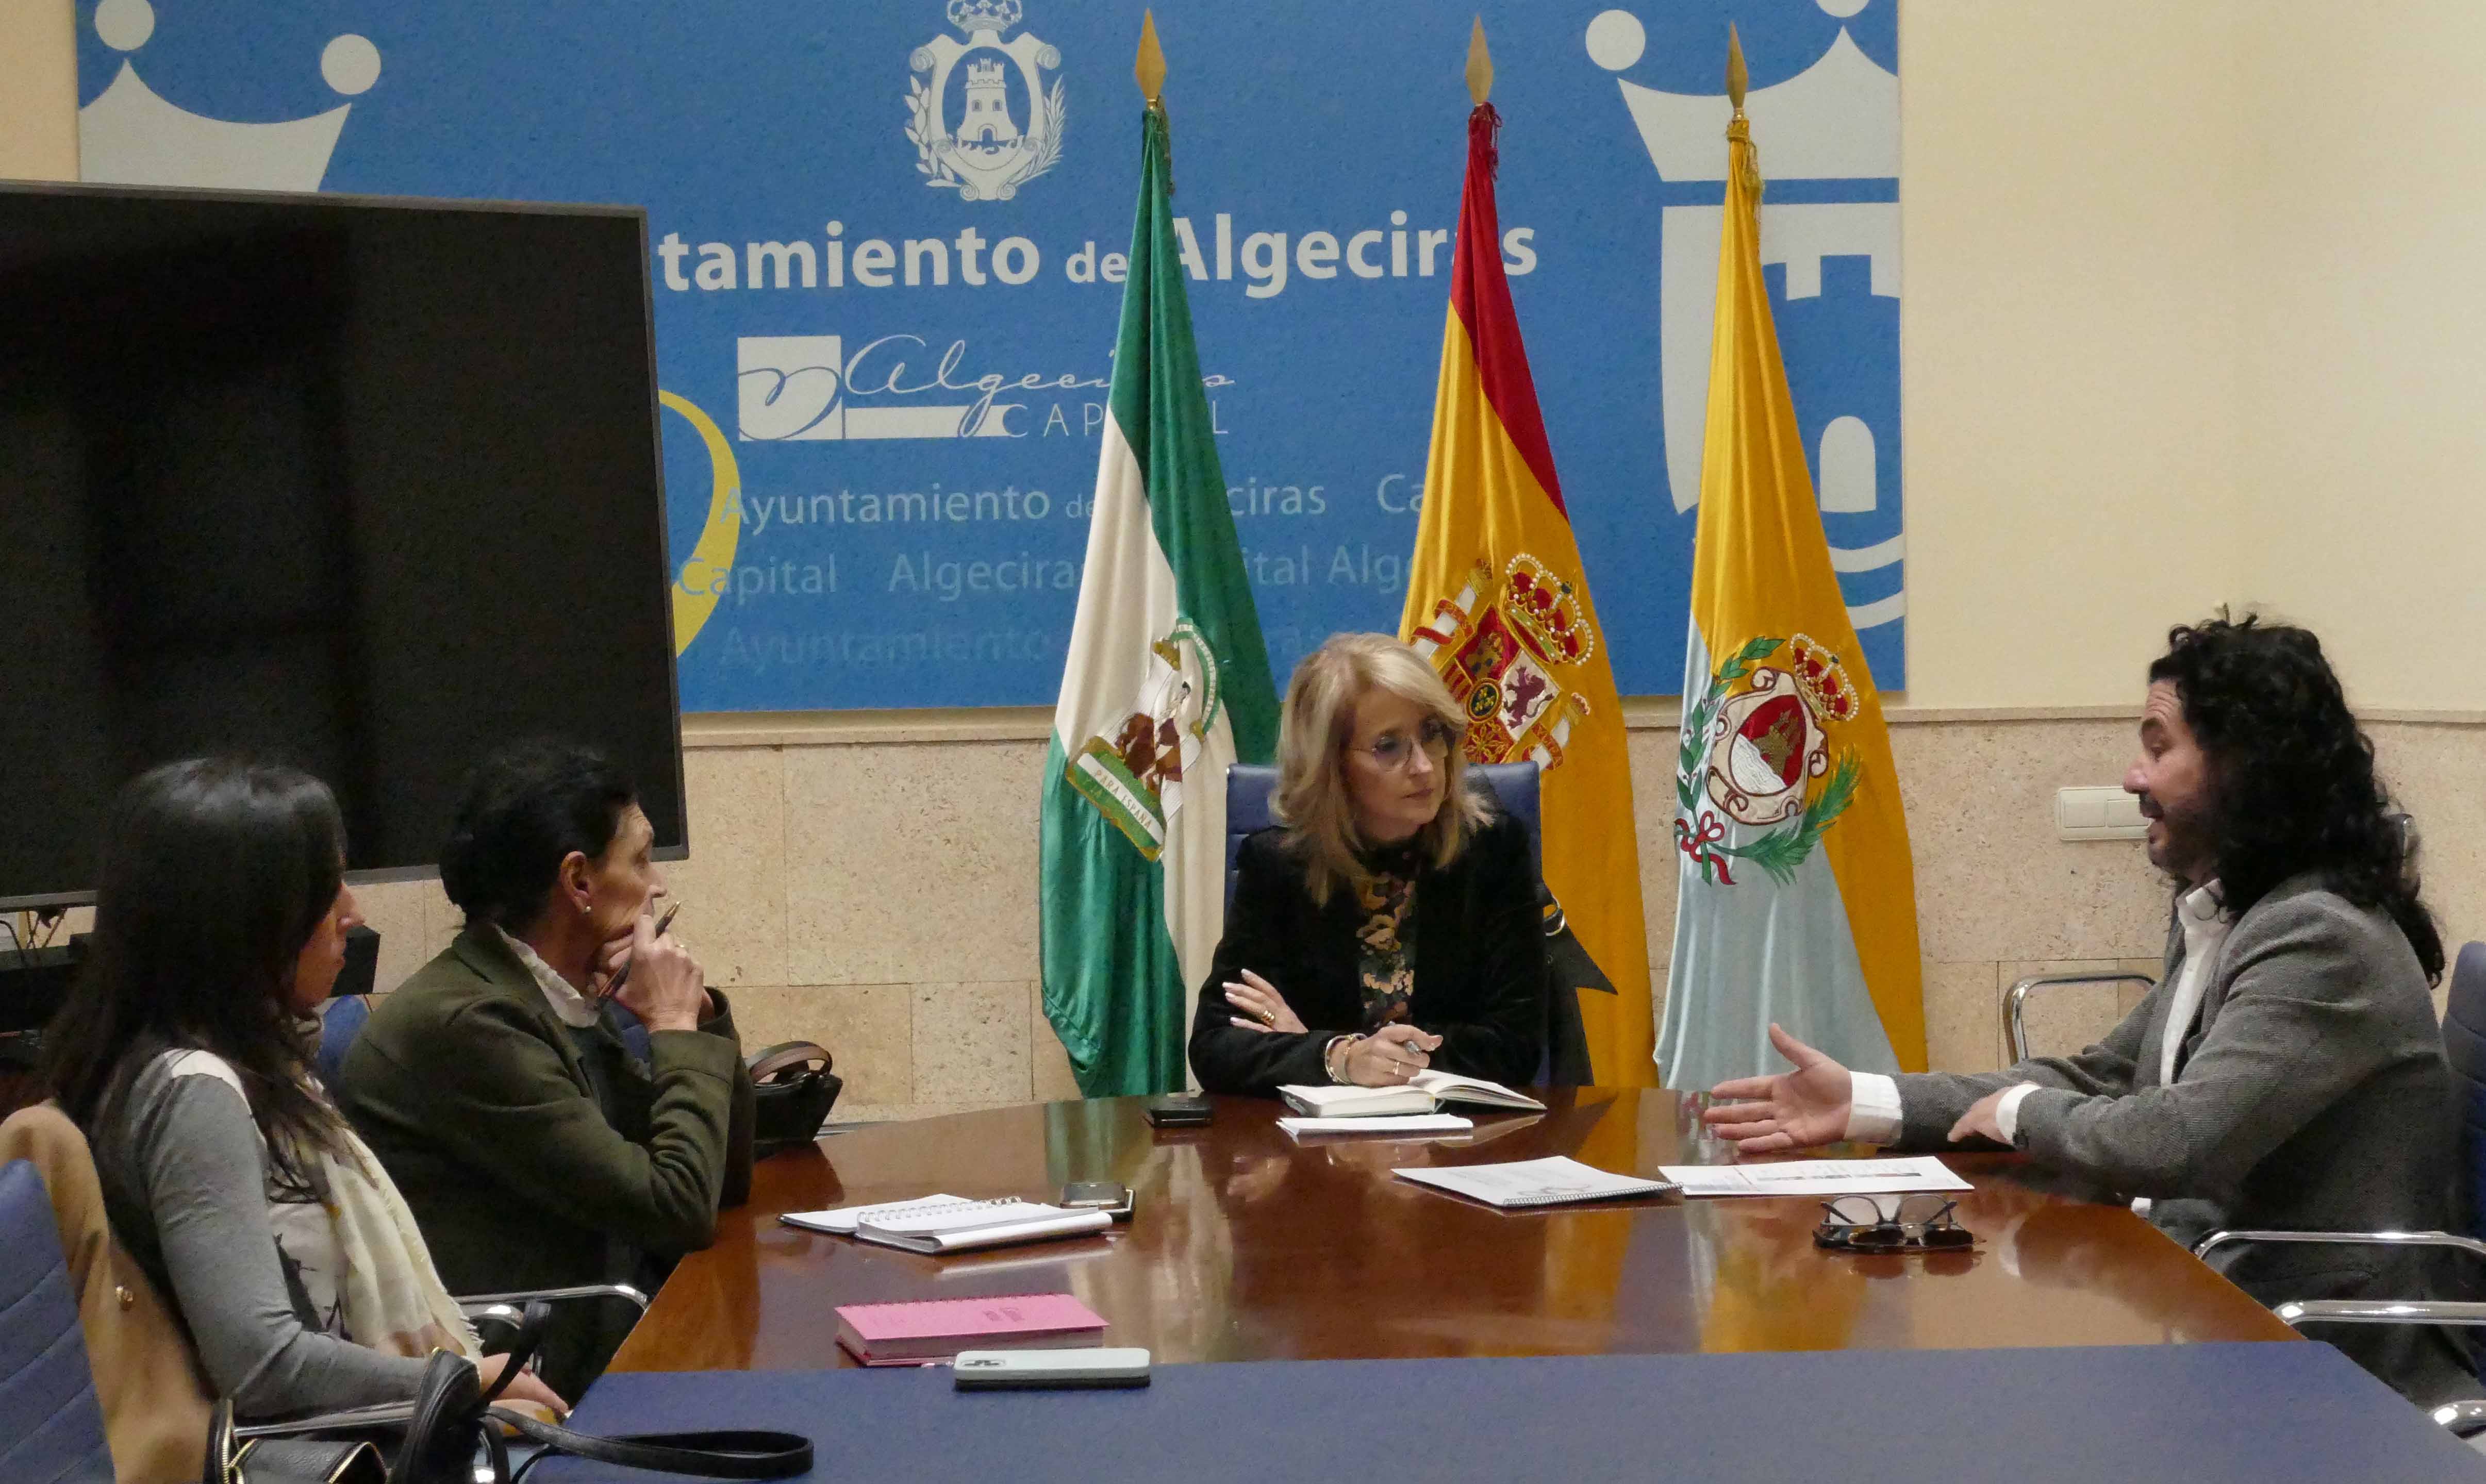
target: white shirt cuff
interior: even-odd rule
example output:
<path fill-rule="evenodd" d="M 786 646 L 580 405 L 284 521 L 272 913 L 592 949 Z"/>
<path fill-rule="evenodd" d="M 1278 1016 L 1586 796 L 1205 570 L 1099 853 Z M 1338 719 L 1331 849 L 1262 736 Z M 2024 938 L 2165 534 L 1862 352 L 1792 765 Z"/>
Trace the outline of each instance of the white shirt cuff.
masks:
<path fill-rule="evenodd" d="M 2006 1142 L 2016 1143 L 2017 1115 L 2020 1106 L 2030 1094 L 2038 1089 L 2039 1084 L 2022 1083 L 2006 1090 L 1996 1107 L 1996 1122 Z"/>
<path fill-rule="evenodd" d="M 1890 1076 L 1865 1072 L 1851 1072 L 1851 1105 L 1844 1138 L 1852 1141 L 1885 1144 L 1894 1141 L 1903 1126 L 1903 1109 L 1896 1082 Z"/>

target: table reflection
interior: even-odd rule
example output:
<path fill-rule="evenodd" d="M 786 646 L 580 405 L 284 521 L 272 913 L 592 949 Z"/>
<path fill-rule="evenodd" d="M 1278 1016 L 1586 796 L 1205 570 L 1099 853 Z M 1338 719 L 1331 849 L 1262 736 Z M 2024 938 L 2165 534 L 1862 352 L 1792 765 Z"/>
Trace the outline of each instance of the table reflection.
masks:
<path fill-rule="evenodd" d="M 839 1304 L 1068 1290 L 1108 1318 L 1112 1342 L 1148 1346 L 1160 1360 L 2050 1345 L 2292 1337 L 2275 1319 L 2119 1206 L 2083 1201 L 2008 1156 L 1960 1156 L 1950 1162 L 1977 1187 L 1960 1197 L 1958 1218 L 1979 1240 L 1970 1251 L 1882 1255 L 1823 1252 L 1810 1242 L 1819 1208 L 1809 1198 L 1660 1199 L 1504 1212 L 1393 1177 L 1394 1168 L 1569 1156 L 1609 1170 L 1655 1176 L 1661 1165 L 1731 1162 L 1735 1155 L 1698 1121 L 1700 1099 L 1633 1089 L 1553 1089 L 1543 1114 L 1481 1115 L 1467 1137 L 1291 1139 L 1275 1126 L 1276 1104 L 1221 1097 L 1210 1128 L 1153 1131 L 1133 1098 L 1060 1103 L 867 1129 L 760 1163 L 752 1204 L 723 1217 L 715 1248 L 687 1257 L 616 1363 L 621 1369 L 791 1368 L 845 1363 L 833 1343 Z M 1135 1218 L 1105 1235 L 944 1259 L 780 1226 L 776 1213 L 929 1195 L 1044 1198 L 1077 1179 L 1121 1181 L 1135 1190 Z"/>

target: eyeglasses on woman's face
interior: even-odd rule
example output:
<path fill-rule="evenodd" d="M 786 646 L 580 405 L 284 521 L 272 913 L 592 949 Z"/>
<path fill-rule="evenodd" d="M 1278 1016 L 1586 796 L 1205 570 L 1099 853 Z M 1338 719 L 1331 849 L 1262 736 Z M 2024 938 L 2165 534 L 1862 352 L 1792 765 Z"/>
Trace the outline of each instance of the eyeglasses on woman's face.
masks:
<path fill-rule="evenodd" d="M 1421 724 L 1413 740 L 1400 731 L 1388 731 L 1368 746 L 1350 749 L 1367 754 L 1381 770 L 1388 772 L 1401 771 L 1410 766 L 1418 747 L 1436 764 L 1447 758 L 1453 740 L 1452 730 L 1439 719 L 1429 718 Z"/>

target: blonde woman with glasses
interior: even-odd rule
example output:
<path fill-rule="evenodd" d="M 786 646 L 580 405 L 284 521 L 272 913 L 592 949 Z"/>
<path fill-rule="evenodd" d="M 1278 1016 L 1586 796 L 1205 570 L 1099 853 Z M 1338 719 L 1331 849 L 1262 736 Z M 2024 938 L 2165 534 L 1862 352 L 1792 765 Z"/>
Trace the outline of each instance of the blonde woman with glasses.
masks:
<path fill-rule="evenodd" d="M 1488 790 L 1466 779 L 1463 714 L 1433 669 L 1408 646 L 1385 634 L 1336 635 L 1297 666 L 1284 705 L 1273 812 L 1283 823 L 1246 838 L 1240 849 L 1234 896 L 1208 980 L 1202 987 L 1188 1053 L 1204 1090 L 1270 1095 L 1283 1084 L 1399 1085 L 1428 1066 L 1506 1082 L 1530 1081 L 1538 1066 L 1544 1036 L 1544 953 L 1533 869 L 1524 827 L 1496 809 Z"/>

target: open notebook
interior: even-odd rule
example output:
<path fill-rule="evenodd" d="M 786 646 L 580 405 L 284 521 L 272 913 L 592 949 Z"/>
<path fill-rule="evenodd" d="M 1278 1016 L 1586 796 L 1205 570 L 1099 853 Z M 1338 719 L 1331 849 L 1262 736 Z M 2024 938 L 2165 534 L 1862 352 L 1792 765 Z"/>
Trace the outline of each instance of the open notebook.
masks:
<path fill-rule="evenodd" d="M 1406 1086 L 1389 1087 L 1286 1085 L 1278 1089 L 1285 1101 L 1302 1114 L 1324 1118 L 1431 1113 L 1446 1104 L 1466 1104 L 1497 1109 L 1544 1112 L 1544 1103 L 1505 1086 L 1490 1081 L 1433 1070 L 1417 1073 Z"/>
<path fill-rule="evenodd" d="M 1016 1199 L 974 1200 L 937 1194 L 911 1201 L 781 1215 L 782 1223 L 807 1229 L 840 1234 L 924 1253 L 938 1253 L 1078 1235 L 1104 1229 L 1113 1224 L 1111 1216 L 1102 1210 L 1078 1210 Z"/>

